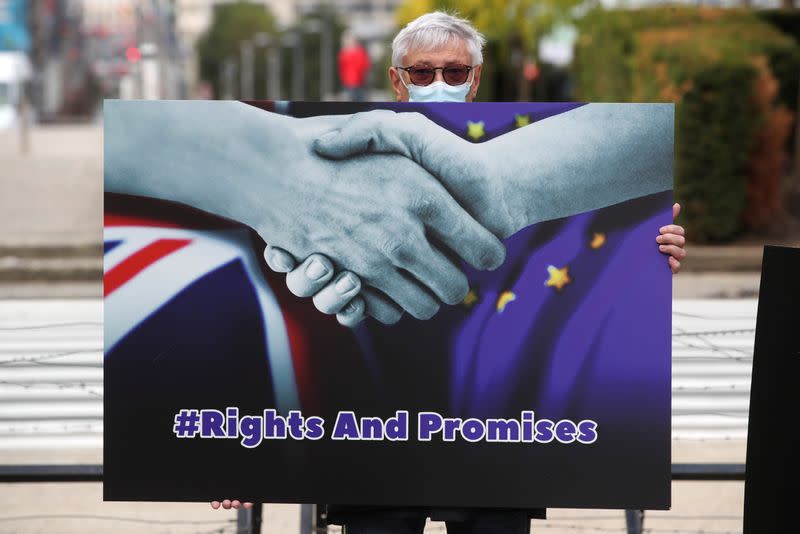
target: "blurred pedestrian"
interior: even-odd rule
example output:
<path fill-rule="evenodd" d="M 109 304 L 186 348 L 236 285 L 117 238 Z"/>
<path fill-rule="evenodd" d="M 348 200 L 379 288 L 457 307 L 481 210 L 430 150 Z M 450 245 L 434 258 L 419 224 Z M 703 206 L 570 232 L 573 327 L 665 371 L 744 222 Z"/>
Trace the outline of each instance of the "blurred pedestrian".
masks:
<path fill-rule="evenodd" d="M 340 80 L 346 91 L 351 101 L 364 101 L 366 98 L 366 91 L 365 87 L 367 75 L 371 66 L 371 62 L 368 54 L 365 49 L 352 34 L 345 34 L 343 46 L 338 57 L 338 64 Z"/>

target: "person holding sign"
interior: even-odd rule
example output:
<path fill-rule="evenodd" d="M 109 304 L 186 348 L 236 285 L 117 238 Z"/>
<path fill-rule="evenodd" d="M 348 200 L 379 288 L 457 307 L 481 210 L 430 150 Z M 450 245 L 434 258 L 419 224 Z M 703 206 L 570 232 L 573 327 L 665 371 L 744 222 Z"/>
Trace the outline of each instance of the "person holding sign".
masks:
<path fill-rule="evenodd" d="M 663 190 L 663 177 L 653 174 L 666 163 L 650 161 L 652 137 L 639 129 L 650 127 L 671 132 L 672 110 L 666 105 L 663 113 L 631 120 L 631 115 L 615 117 L 612 109 L 599 105 L 587 105 L 485 143 L 474 144 L 449 133 L 418 113 L 375 111 L 356 114 L 312 142 L 315 153 L 333 161 L 392 154 L 410 159 L 430 173 L 476 221 L 501 240 L 532 224 L 591 210 Z M 441 101 L 473 101 L 480 83 L 482 37 L 467 21 L 442 13 L 432 13 L 415 20 L 399 33 L 393 44 L 393 66 L 388 70 L 398 102 Z M 374 287 L 357 273 L 341 268 L 341 259 L 317 253 L 301 257 L 270 242 L 264 256 L 272 270 L 287 273 L 287 286 L 295 295 L 311 298 L 322 313 L 335 314 L 342 325 L 353 326 L 373 312 Z M 348 507 L 330 506 L 329 519 L 344 526 L 347 534 L 374 532 L 397 533 L 422 533 L 427 516 L 446 521 L 449 533 L 506 532 L 530 532 L 530 518 L 543 516 L 542 510 L 514 510 Z M 668 255 L 668 266 L 676 274 L 685 255 L 684 228 L 673 224 L 660 228 L 656 240 L 660 251 Z M 385 308 L 379 320 L 395 323 L 405 310 L 398 303 L 383 300 L 393 307 Z M 251 503 L 227 500 L 211 502 L 213 508 L 249 508 Z M 677 217 L 681 207 L 675 203 L 672 217 Z"/>

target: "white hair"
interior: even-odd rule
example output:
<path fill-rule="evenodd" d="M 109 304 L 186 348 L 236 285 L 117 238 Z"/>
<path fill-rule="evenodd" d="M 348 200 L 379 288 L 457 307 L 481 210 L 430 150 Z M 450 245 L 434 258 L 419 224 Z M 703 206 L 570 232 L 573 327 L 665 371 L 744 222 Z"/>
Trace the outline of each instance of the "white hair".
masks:
<path fill-rule="evenodd" d="M 482 49 L 486 41 L 483 35 L 475 29 L 469 21 L 441 11 L 437 11 L 425 14 L 410 22 L 397 34 L 392 43 L 392 65 L 401 67 L 401 62 L 411 49 L 435 49 L 441 47 L 453 39 L 463 39 L 471 56 L 473 65 L 479 65 L 483 63 Z"/>

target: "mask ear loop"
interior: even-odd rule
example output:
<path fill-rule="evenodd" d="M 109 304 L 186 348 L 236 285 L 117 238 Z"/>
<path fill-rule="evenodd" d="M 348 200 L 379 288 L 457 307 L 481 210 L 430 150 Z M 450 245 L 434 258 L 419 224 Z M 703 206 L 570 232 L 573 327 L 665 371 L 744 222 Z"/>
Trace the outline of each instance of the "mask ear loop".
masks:
<path fill-rule="evenodd" d="M 403 73 L 405 73 L 405 71 L 404 71 L 396 66 L 394 66 L 396 72 L 397 72 L 404 87 L 408 90 L 409 86 L 406 84 L 403 78 Z"/>
<path fill-rule="evenodd" d="M 469 81 L 464 83 L 468 83 L 471 90 L 472 85 L 474 82 L 475 78 L 475 74 L 477 65 L 470 69 L 470 71 L 472 75 L 472 80 Z"/>

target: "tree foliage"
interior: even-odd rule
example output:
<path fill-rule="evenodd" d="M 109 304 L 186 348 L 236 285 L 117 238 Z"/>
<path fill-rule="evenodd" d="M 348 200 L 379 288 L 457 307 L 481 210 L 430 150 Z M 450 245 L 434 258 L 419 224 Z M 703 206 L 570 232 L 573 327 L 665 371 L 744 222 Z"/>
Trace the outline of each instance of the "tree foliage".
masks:
<path fill-rule="evenodd" d="M 238 62 L 240 55 L 240 43 L 253 37 L 257 33 L 275 34 L 276 27 L 273 15 L 261 4 L 242 1 L 232 3 L 214 4 L 213 21 L 206 33 L 200 38 L 197 44 L 199 63 L 200 77 L 213 85 L 216 95 L 221 94 L 220 79 L 220 73 L 226 60 L 230 58 Z"/>

